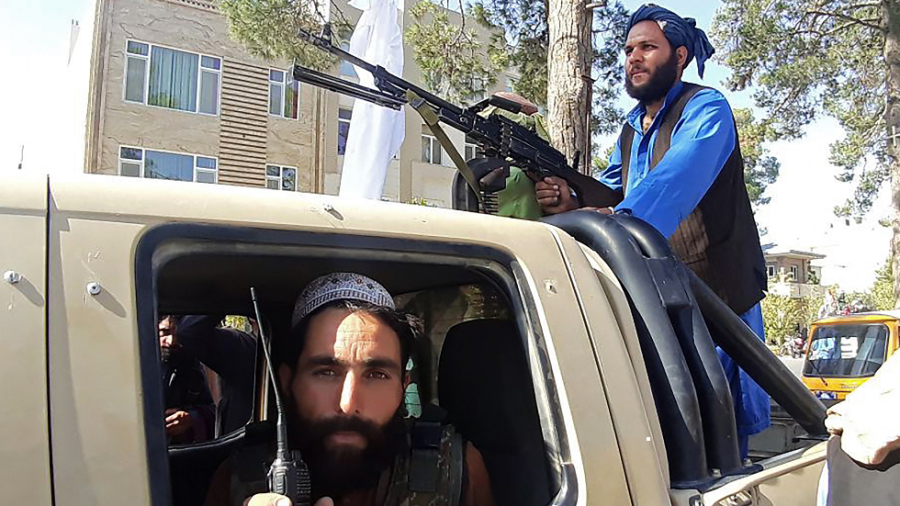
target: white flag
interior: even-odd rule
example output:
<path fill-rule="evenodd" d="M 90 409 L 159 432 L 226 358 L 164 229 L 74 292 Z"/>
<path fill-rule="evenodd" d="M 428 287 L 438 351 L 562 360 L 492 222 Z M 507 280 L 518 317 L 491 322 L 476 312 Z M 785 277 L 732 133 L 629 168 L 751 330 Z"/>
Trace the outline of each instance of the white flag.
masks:
<path fill-rule="evenodd" d="M 381 200 L 388 166 L 393 156 L 399 151 L 405 135 L 405 117 L 403 111 L 396 111 L 356 99 L 354 106 L 346 144 L 339 196 Z M 364 10 L 351 38 L 349 52 L 375 65 L 380 65 L 393 74 L 402 77 L 403 67 L 402 35 L 398 21 L 398 0 L 352 0 L 349 5 Z M 356 68 L 361 85 L 374 88 L 374 78 L 369 72 Z"/>

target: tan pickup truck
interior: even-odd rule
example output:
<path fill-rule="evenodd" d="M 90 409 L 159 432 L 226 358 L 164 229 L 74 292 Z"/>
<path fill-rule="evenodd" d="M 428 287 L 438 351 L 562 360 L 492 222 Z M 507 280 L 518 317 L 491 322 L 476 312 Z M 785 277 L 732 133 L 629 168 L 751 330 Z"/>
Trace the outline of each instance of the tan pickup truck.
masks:
<path fill-rule="evenodd" d="M 170 467 L 182 469 L 178 478 L 202 489 L 242 430 L 195 446 L 166 447 L 156 320 L 160 313 L 251 315 L 248 287 L 255 286 L 271 319 L 287 318 L 297 292 L 312 278 L 337 269 L 361 272 L 382 281 L 402 305 L 424 316 L 428 340 L 416 368 L 420 402 L 443 405 L 483 452 L 500 505 L 747 505 L 812 506 L 825 452 L 821 443 L 751 464 L 737 458 L 730 394 L 714 364 L 711 338 L 733 353 L 742 352 L 741 364 L 813 435 L 821 433 L 822 406 L 772 357 L 765 356 L 726 318 L 714 315 L 680 264 L 668 258 L 652 237 L 639 239 L 640 223 L 581 211 L 540 223 L 410 205 L 342 200 L 318 195 L 100 176 L 67 179 L 6 176 L 0 188 L 0 330 L 0 504 L 37 506 L 160 506 L 185 502 L 173 489 Z M 265 395 L 260 395 L 253 422 L 269 418 Z M 449 387 L 463 394 L 464 403 L 440 398 Z M 258 392 L 268 391 L 260 370 Z M 468 385 L 451 385 L 464 376 Z"/>

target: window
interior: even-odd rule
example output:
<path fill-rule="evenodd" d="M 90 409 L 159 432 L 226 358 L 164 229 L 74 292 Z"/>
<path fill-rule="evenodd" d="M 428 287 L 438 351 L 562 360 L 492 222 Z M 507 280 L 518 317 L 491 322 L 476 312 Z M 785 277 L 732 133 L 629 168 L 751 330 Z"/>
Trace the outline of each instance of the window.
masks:
<path fill-rule="evenodd" d="M 790 269 L 790 280 L 794 282 L 800 282 L 799 274 L 799 270 L 797 266 L 791 266 Z"/>
<path fill-rule="evenodd" d="M 185 111 L 214 115 L 218 114 L 221 67 L 222 62 L 220 58 L 192 53 L 135 41 L 126 41 L 126 64 L 124 97 L 125 101 Z"/>
<path fill-rule="evenodd" d="M 465 141 L 465 160 L 471 160 L 477 158 L 482 158 L 485 156 L 483 150 L 471 137 L 467 135 Z"/>
<path fill-rule="evenodd" d="M 340 69 L 340 75 L 343 76 L 358 79 L 358 75 L 357 74 L 354 66 L 349 62 L 345 60 L 341 60 Z M 349 52 L 350 49 L 349 42 L 343 42 L 341 46 L 343 50 Z"/>
<path fill-rule="evenodd" d="M 767 264 L 766 268 L 767 270 L 767 275 L 770 279 L 771 278 L 775 277 L 776 273 L 776 269 L 774 265 L 772 264 Z"/>
<path fill-rule="evenodd" d="M 430 128 L 426 125 L 422 125 L 422 135 L 421 139 L 422 145 L 422 162 L 438 165 L 442 165 L 442 149 L 438 140 L 431 133 Z"/>
<path fill-rule="evenodd" d="M 507 92 L 514 92 L 514 88 L 516 83 L 516 79 L 510 76 L 506 76 L 504 86 L 504 90 Z"/>
<path fill-rule="evenodd" d="M 369 237 L 344 231 L 308 233 L 269 226 L 249 227 L 178 223 L 158 226 L 136 240 L 134 267 L 136 320 L 130 323 L 138 335 L 128 336 L 134 347 L 143 375 L 162 372 L 155 314 L 173 312 L 198 315 L 236 302 L 244 304 L 246 284 L 233 273 L 253 271 L 253 283 L 262 289 L 268 321 L 290 320 L 298 289 L 295 277 L 285 273 L 301 272 L 305 279 L 336 271 L 352 271 L 372 275 L 384 285 L 409 287 L 397 293 L 397 308 L 422 316 L 442 310 L 442 324 L 422 333 L 409 376 L 416 389 L 408 391 L 407 413 L 414 415 L 419 407 L 434 404 L 459 418 L 479 416 L 486 406 L 496 406 L 477 431 L 502 450 L 509 462 L 507 470 L 519 477 L 497 491 L 516 505 L 573 504 L 576 497 L 569 487 L 561 488 L 563 472 L 557 454 L 570 452 L 569 440 L 561 436 L 562 408 L 551 400 L 559 383 L 545 356 L 544 336 L 521 322 L 542 318 L 541 308 L 528 304 L 526 297 L 536 293 L 528 283 L 518 286 L 511 270 L 519 267 L 509 253 L 474 242 L 448 243 L 385 237 L 373 246 Z M 166 451 L 166 438 L 147 438 L 149 482 L 172 497 L 172 504 L 193 504 L 192 497 L 205 476 L 212 476 L 220 462 L 215 458 L 195 458 L 208 454 L 209 446 L 194 447 L 191 452 Z M 141 403 L 135 403 L 144 423 L 128 428 L 133 438 L 164 430 L 165 397 L 160 380 L 143 384 Z M 270 383 L 264 370 L 259 370 L 251 349 L 246 361 L 250 387 L 234 389 L 242 396 L 267 391 Z M 263 403 L 249 402 L 250 418 L 273 420 Z M 506 419 L 530 430 L 491 430 Z M 465 368 L 479 359 L 479 364 L 500 362 L 502 367 Z M 478 319 L 472 323 L 472 307 L 478 306 Z M 438 368 L 443 363 L 438 398 Z M 410 245 L 422 255 L 409 255 Z M 537 342 L 537 354 L 527 346 Z M 167 262 L 156 261 L 165 253 Z"/>
<path fill-rule="evenodd" d="M 473 92 L 471 96 L 469 97 L 471 102 L 479 102 L 485 98 L 485 83 L 483 79 L 479 78 L 473 78 L 471 85 Z"/>
<path fill-rule="evenodd" d="M 292 72 L 270 69 L 269 80 L 269 114 L 289 119 L 298 119 L 299 103 L 299 83 L 293 79 Z"/>
<path fill-rule="evenodd" d="M 352 110 L 348 109 L 340 108 L 338 112 L 338 155 L 345 155 L 346 146 L 352 115 Z"/>
<path fill-rule="evenodd" d="M 803 372 L 803 376 L 820 377 L 854 377 L 858 378 L 871 376 L 884 364 L 889 338 L 889 330 L 884 324 L 845 325 L 827 325 L 816 328 L 812 336 L 809 348 L 809 353 Z"/>
<path fill-rule="evenodd" d="M 266 170 L 266 187 L 270 189 L 292 191 L 296 191 L 297 185 L 296 177 L 297 169 L 293 167 L 286 167 L 275 165 L 267 165 Z"/>
<path fill-rule="evenodd" d="M 123 176 L 207 183 L 215 184 L 217 180 L 217 159 L 203 156 L 151 150 L 146 150 L 141 148 L 121 146 L 120 150 L 119 163 L 119 174 Z"/>

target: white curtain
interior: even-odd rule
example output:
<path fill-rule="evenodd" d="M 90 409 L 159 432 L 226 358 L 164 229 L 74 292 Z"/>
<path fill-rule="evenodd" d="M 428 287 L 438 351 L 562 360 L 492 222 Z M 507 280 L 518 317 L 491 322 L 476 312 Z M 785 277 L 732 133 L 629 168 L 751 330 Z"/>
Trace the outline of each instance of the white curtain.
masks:
<path fill-rule="evenodd" d="M 165 48 L 153 45 L 151 57 L 148 104 L 194 112 L 197 112 L 197 93 L 199 62 L 199 55 Z"/>

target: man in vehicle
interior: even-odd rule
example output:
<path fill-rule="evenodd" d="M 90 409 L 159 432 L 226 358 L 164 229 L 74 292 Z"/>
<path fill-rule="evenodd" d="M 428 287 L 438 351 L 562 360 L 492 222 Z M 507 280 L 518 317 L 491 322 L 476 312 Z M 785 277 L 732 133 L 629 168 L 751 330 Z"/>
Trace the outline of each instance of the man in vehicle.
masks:
<path fill-rule="evenodd" d="M 215 407 L 202 366 L 193 358 L 184 353 L 180 343 L 176 337 L 179 318 L 175 316 L 165 316 L 160 319 L 158 327 L 163 374 L 163 382 L 165 397 L 165 425 L 166 435 L 170 443 L 179 444 L 202 442 L 212 438 L 215 415 Z"/>
<path fill-rule="evenodd" d="M 640 102 L 630 113 L 600 181 L 623 194 L 624 199 L 614 207 L 595 209 L 601 212 L 630 214 L 645 220 L 666 236 L 678 257 L 702 279 L 764 340 L 764 330 L 760 305 L 766 286 L 765 264 L 743 174 L 743 163 L 732 112 L 724 96 L 714 89 L 680 81 L 685 68 L 695 57 L 701 79 L 707 59 L 715 52 L 703 31 L 696 28 L 694 19 L 682 17 L 652 3 L 636 9 L 629 22 L 626 45 L 626 92 Z M 720 351 L 720 355 L 734 397 L 741 451 L 746 457 L 748 436 L 761 431 L 769 425 L 770 402 L 764 391 Z M 545 213 L 553 214 L 576 209 L 580 206 L 563 179 L 552 177 L 535 184 L 536 195 Z"/>
<path fill-rule="evenodd" d="M 333 273 L 314 280 L 300 295 L 294 309 L 291 334 L 277 341 L 275 351 L 279 378 L 286 405 L 291 445 L 299 450 L 310 471 L 314 505 L 368 506 L 441 505 L 494 506 L 490 480 L 481 455 L 475 447 L 464 442 L 450 425 L 430 425 L 440 430 L 421 431 L 417 421 L 405 420 L 403 398 L 409 379 L 405 368 L 421 325 L 416 318 L 397 311 L 390 293 L 376 281 L 355 273 Z M 217 471 L 205 504 L 210 505 L 289 506 L 289 498 L 260 490 L 258 485 L 241 482 L 232 470 L 241 464 L 233 457 Z M 465 471 L 456 475 L 454 469 Z"/>
<path fill-rule="evenodd" d="M 183 317 L 178 327 L 177 336 L 185 354 L 195 358 L 215 372 L 222 380 L 222 397 L 219 408 L 218 434 L 226 434 L 242 427 L 249 421 L 253 408 L 257 342 L 252 334 L 231 328 L 223 328 L 220 324 L 226 315 L 223 313 L 207 315 L 191 315 Z"/>

